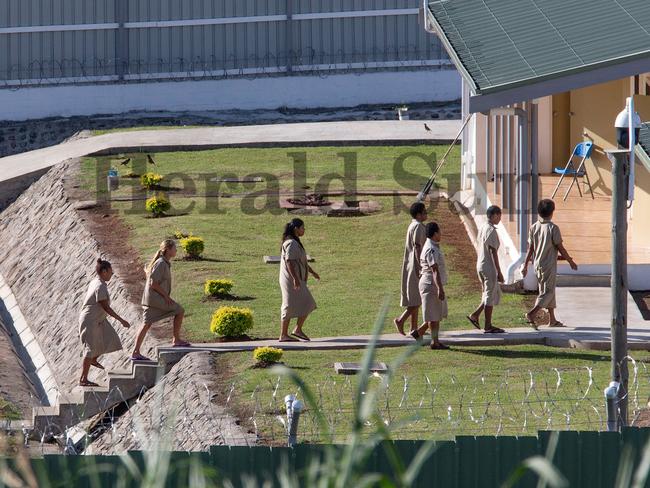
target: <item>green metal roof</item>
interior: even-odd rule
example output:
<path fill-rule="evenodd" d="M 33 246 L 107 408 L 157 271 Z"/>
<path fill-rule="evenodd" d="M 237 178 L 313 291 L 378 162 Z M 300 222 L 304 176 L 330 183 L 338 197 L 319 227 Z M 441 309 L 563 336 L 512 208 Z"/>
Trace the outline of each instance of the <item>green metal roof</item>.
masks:
<path fill-rule="evenodd" d="M 605 67 L 621 67 L 603 73 L 593 83 L 624 77 L 650 70 L 650 0 L 444 0 L 429 2 L 429 18 L 458 67 L 477 95 L 485 95 L 528 85 L 593 71 Z M 569 88 L 591 84 L 586 76 L 574 77 Z M 555 81 L 546 88 L 561 91 L 562 86 Z"/>

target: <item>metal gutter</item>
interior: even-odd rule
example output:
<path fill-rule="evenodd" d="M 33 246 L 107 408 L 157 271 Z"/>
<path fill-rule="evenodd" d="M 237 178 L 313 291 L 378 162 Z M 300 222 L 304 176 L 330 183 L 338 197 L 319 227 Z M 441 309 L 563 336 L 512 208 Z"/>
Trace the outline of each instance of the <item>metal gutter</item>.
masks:
<path fill-rule="evenodd" d="M 424 18 L 424 23 L 425 31 L 438 36 L 457 69 L 470 86 L 471 90 L 477 94 L 478 86 L 458 56 L 440 24 L 436 20 L 428 6 L 428 0 L 423 0 Z"/>

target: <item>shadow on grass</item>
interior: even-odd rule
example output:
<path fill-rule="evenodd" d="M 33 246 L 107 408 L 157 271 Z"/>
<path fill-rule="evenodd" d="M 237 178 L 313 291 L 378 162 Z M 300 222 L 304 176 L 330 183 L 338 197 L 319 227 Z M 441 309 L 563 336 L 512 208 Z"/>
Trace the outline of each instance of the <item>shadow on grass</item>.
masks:
<path fill-rule="evenodd" d="M 522 350 L 500 349 L 495 348 L 482 350 L 454 347 L 454 351 L 475 355 L 505 359 L 548 359 L 572 361 L 573 360 L 582 360 L 594 362 L 601 361 L 610 361 L 609 353 L 603 352 L 602 355 L 579 353 L 570 353 L 554 347 L 553 350 Z"/>
<path fill-rule="evenodd" d="M 204 296 L 201 301 L 204 302 L 214 302 L 235 301 L 251 301 L 256 299 L 256 297 L 248 296 L 223 295 L 222 295 L 217 297 L 209 296 Z"/>

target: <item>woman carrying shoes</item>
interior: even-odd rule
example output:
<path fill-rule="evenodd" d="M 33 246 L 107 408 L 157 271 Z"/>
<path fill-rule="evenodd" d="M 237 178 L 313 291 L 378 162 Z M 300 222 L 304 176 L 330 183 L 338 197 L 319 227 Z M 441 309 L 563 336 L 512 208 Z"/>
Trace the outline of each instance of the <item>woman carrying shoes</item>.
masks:
<path fill-rule="evenodd" d="M 173 317 L 173 347 L 190 347 L 191 344 L 181 339 L 180 333 L 184 316 L 184 308 L 170 297 L 172 286 L 171 261 L 177 254 L 177 248 L 174 240 L 168 239 L 162 242 L 158 250 L 145 270 L 147 278 L 142 299 L 143 313 L 143 325 L 138 334 L 131 358 L 134 361 L 146 361 L 150 359 L 141 354 L 140 348 L 148 331 L 154 323 Z"/>
<path fill-rule="evenodd" d="M 286 224 L 282 238 L 282 247 L 279 279 L 282 295 L 281 318 L 281 329 L 280 342 L 294 342 L 301 339 L 309 342 L 309 338 L 302 330 L 305 321 L 310 313 L 317 308 L 316 303 L 307 286 L 308 273 L 312 275 L 315 279 L 320 280 L 319 275 L 308 265 L 306 252 L 300 239 L 305 233 L 304 221 L 297 218 Z M 289 324 L 292 318 L 297 318 L 296 327 L 292 333 L 293 337 L 288 333 Z"/>
<path fill-rule="evenodd" d="M 98 386 L 98 384 L 88 380 L 88 375 L 91 365 L 99 369 L 105 369 L 97 360 L 101 355 L 120 350 L 123 348 L 119 337 L 107 319 L 107 316 L 111 316 L 120 322 L 126 328 L 130 327 L 129 323 L 118 315 L 110 306 L 110 298 L 107 285 L 113 275 L 111 264 L 101 258 L 96 261 L 96 276 L 89 285 L 79 316 L 79 334 L 84 349 L 83 354 L 82 373 L 78 384 L 83 387 L 91 387 Z"/>

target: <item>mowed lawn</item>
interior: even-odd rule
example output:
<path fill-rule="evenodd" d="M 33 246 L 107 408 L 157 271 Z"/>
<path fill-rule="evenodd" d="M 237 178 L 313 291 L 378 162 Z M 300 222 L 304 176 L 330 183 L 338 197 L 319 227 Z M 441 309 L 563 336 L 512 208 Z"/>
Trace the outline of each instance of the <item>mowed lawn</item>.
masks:
<path fill-rule="evenodd" d="M 215 339 L 209 330 L 211 314 L 222 304 L 250 307 L 256 319 L 252 337 L 277 337 L 279 330 L 280 289 L 278 283 L 278 265 L 263 264 L 263 255 L 279 255 L 283 225 L 293 216 L 278 208 L 277 199 L 263 195 L 256 198 L 189 198 L 173 192 L 169 196 L 177 212 L 188 211 L 187 215 L 152 219 L 140 213 L 129 213 L 134 202 L 112 202 L 113 209 L 119 210 L 124 222 L 132 229 L 131 243 L 139 252 L 144 264 L 154 254 L 160 242 L 178 230 L 202 237 L 205 241 L 204 261 L 177 261 L 173 264 L 174 286 L 172 296 L 185 307 L 188 338 L 193 341 L 210 341 Z M 312 265 L 321 275 L 321 282 L 309 281 L 319 307 L 307 321 L 306 332 L 313 336 L 368 334 L 384 301 L 389 299 L 391 316 L 399 313 L 400 276 L 405 232 L 411 218 L 405 209 L 415 199 L 404 196 L 367 197 L 380 203 L 383 211 L 366 217 L 338 218 L 306 216 L 305 248 L 317 260 Z M 415 157 L 394 178 L 394 169 L 407 154 L 433 154 L 440 159 L 446 147 L 388 147 L 245 149 L 153 154 L 156 167 L 148 167 L 163 175 L 178 173 L 189 175 L 199 195 L 205 193 L 205 179 L 197 176 L 206 172 L 240 177 L 260 173 L 273 174 L 283 189 L 293 189 L 294 169 L 291 153 L 305 153 L 307 162 L 305 177 L 311 192 L 323 175 L 345 172 L 338 153 L 355 153 L 357 187 L 361 189 L 394 190 L 420 190 L 431 171 L 424 161 Z M 450 278 L 448 288 L 450 316 L 443 324 L 444 329 L 468 328 L 465 316 L 480 300 L 480 292 L 471 268 L 476 258 L 473 249 L 460 249 L 443 241 L 443 248 L 447 255 Z M 203 285 L 206 279 L 226 278 L 234 280 L 233 294 L 246 299 L 237 301 L 207 302 L 203 300 Z M 521 296 L 507 296 L 495 314 L 495 322 L 502 326 L 521 325 L 523 301 Z M 455 147 L 437 182 L 441 188 L 454 190 L 458 182 L 459 154 Z M 95 182 L 105 180 L 105 173 L 96 178 L 97 167 L 107 167 L 107 162 L 88 158 L 82 164 L 82 174 L 85 187 L 95 192 Z M 266 190 L 267 184 L 262 182 L 231 186 L 225 190 L 238 194 Z M 458 219 L 443 201 L 430 207 L 431 218 Z M 455 220 L 453 240 L 468 239 L 459 220 Z M 113 197 L 130 195 L 134 189 L 123 186 Z M 130 170 L 113 161 L 109 164 L 117 167 L 123 175 Z M 332 189 L 343 189 L 343 182 L 333 180 Z M 169 186 L 181 186 L 181 179 L 176 179 Z M 265 205 L 270 208 L 255 211 Z"/>
<path fill-rule="evenodd" d="M 434 351 L 422 346 L 398 369 L 386 393 L 378 396 L 377 405 L 382 421 L 393 428 L 395 438 L 404 439 L 452 438 L 457 435 L 534 435 L 539 430 L 604 430 L 606 417 L 602 393 L 609 381 L 610 358 L 608 352 L 571 350 L 536 346 L 513 346 L 509 347 L 455 347 L 449 351 Z M 255 368 L 251 352 L 219 355 L 223 369 L 230 372 L 228 387 L 233 386 L 233 402 L 241 411 L 241 418 L 252 420 L 268 442 L 284 441 L 284 433 L 277 416 L 283 415 L 285 394 L 296 394 L 304 400 L 303 395 L 293 382 L 269 370 Z M 333 362 L 344 361 L 361 362 L 364 351 L 312 351 L 286 351 L 282 359 L 286 366 L 293 368 L 315 394 L 319 408 L 325 415 L 339 441 L 343 441 L 352 424 L 357 377 L 336 375 Z M 650 390 L 646 363 L 650 357 L 647 351 L 635 351 L 632 355 L 638 363 L 638 381 L 634 384 L 631 365 L 630 384 L 630 421 L 638 409 L 645 408 Z M 323 440 L 309 412 L 301 420 L 302 441 Z M 377 359 L 389 364 L 404 352 L 404 348 L 385 348 L 377 351 Z M 377 375 L 370 380 L 370 388 L 378 388 L 382 381 Z"/>

